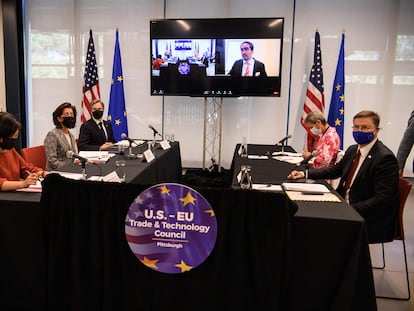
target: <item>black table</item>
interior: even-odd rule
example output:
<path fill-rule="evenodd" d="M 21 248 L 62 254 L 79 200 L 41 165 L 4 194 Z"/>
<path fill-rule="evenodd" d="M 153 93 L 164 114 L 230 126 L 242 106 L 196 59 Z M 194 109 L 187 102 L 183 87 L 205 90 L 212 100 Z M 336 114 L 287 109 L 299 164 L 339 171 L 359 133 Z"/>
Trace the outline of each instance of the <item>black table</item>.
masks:
<path fill-rule="evenodd" d="M 46 310 L 40 306 L 46 306 L 47 296 L 47 234 L 44 221 L 41 214 L 41 193 L 23 192 L 12 191 L 14 192 L 0 192 L 0 310 Z M 154 151 L 155 159 L 149 163 L 136 159 L 126 159 L 128 171 L 126 182 L 130 184 L 152 184 L 165 181 L 176 182 L 180 181 L 182 172 L 179 142 L 171 142 L 171 149 L 163 150 L 157 147 Z M 117 155 L 104 164 L 99 166 L 87 164 L 86 169 L 88 176 L 103 174 L 104 175 L 115 170 L 115 161 L 120 158 L 124 159 L 122 155 Z M 72 164 L 60 170 L 65 172 L 82 173 L 82 165 Z M 149 147 L 145 142 L 144 144 L 133 149 L 134 154 L 141 153 Z M 67 194 L 64 199 L 68 202 L 72 201 L 72 194 Z M 57 190 L 61 194 L 61 189 Z"/>
<path fill-rule="evenodd" d="M 115 164 L 116 160 L 122 159 L 126 161 L 127 172 L 125 182 L 136 184 L 147 184 L 166 181 L 180 181 L 182 173 L 182 168 L 179 142 L 170 142 L 171 148 L 164 150 L 160 147 L 159 143 L 157 143 L 155 148 L 151 148 L 155 157 L 156 158 L 149 163 L 146 162 L 144 157 L 142 157 L 144 151 L 148 149 L 148 143 L 145 142 L 132 150 L 134 155 L 140 155 L 140 158 L 129 158 L 126 156 L 117 154 L 109 159 L 105 164 L 100 164 L 98 165 L 86 163 L 85 170 L 88 178 L 92 176 L 104 176 L 116 169 Z M 82 165 L 73 163 L 58 170 L 60 171 L 81 174 L 83 173 Z M 126 155 L 128 153 L 126 149 L 125 151 Z"/>
<path fill-rule="evenodd" d="M 179 275 L 170 275 L 156 272 L 143 266 L 130 251 L 125 241 L 124 223 L 126 211 L 134 197 L 149 185 L 131 183 L 107 183 L 67 179 L 55 174 L 45 180 L 46 185 L 39 204 L 39 194 L 0 193 L 0 217 L 5 225 L 0 238 L 1 255 L 0 309 L 29 310 L 35 306 L 45 310 L 158 310 L 176 307 L 185 310 L 210 310 L 219 308 L 249 310 L 377 310 L 365 222 L 347 203 L 302 203 L 295 205 L 282 193 L 277 193 L 232 189 L 196 188 L 214 207 L 217 217 L 219 234 L 216 247 L 206 261 L 195 270 Z M 233 166 L 236 173 L 243 160 L 250 163 L 255 181 L 282 181 L 292 167 L 273 160 L 251 160 L 234 156 Z M 257 146 L 258 155 L 275 146 L 248 145 L 251 154 Z M 259 177 L 259 169 L 267 172 L 267 176 Z M 26 241 L 24 246 L 20 240 L 23 230 Z M 30 195 L 30 199 L 22 200 L 22 195 Z"/>
<path fill-rule="evenodd" d="M 291 283 L 293 287 L 290 302 L 291 310 L 376 310 L 376 302 L 370 255 L 365 221 L 355 210 L 342 199 L 341 203 L 319 202 L 297 202 L 298 210 L 293 219 L 292 230 L 292 247 L 293 251 Z M 241 158 L 237 153 L 239 146 L 237 146 L 234 155 L 232 165 L 234 169 L 233 187 L 238 189 L 237 178 L 241 165 L 251 165 L 253 183 L 280 184 L 287 180 L 287 175 L 294 169 L 304 170 L 303 166 L 298 167 L 294 165 L 273 159 L 257 159 Z M 281 151 L 281 147 L 274 145 L 254 145 L 248 145 L 249 155 L 265 155 L 269 153 Z M 289 152 L 295 151 L 288 146 L 283 149 Z"/>

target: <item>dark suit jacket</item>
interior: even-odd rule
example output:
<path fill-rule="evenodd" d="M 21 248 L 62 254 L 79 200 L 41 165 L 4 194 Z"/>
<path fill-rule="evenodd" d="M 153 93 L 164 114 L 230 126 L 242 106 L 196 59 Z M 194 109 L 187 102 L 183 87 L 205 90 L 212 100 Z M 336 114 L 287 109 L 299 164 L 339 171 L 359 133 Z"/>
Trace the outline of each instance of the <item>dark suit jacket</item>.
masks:
<path fill-rule="evenodd" d="M 369 242 L 374 243 L 385 240 L 389 241 L 393 240 L 395 226 L 395 218 L 398 207 L 398 184 L 399 180 L 397 159 L 391 150 L 378 140 L 373 146 L 362 164 L 359 171 L 354 180 L 349 192 L 349 203 L 365 220 L 367 224 Z M 309 172 L 309 177 L 313 179 L 333 179 L 341 177 L 337 190 L 343 196 L 343 188 L 354 157 L 359 145 L 352 145 L 346 151 L 343 158 L 335 165 L 329 168 L 314 169 Z"/>
<path fill-rule="evenodd" d="M 258 61 L 255 58 L 254 66 L 254 70 L 253 77 L 267 77 L 267 74 L 265 70 L 265 66 L 262 62 Z M 243 59 L 239 60 L 235 61 L 229 73 L 232 76 L 242 76 Z"/>
<path fill-rule="evenodd" d="M 79 135 L 78 143 L 78 147 L 79 151 L 97 151 L 101 145 L 105 143 L 105 141 L 102 135 L 101 131 L 99 127 L 96 123 L 92 118 L 87 121 L 81 125 Z M 115 143 L 116 141 L 114 137 L 113 131 L 111 123 L 105 120 L 102 120 L 107 133 L 108 138 L 107 141 Z"/>

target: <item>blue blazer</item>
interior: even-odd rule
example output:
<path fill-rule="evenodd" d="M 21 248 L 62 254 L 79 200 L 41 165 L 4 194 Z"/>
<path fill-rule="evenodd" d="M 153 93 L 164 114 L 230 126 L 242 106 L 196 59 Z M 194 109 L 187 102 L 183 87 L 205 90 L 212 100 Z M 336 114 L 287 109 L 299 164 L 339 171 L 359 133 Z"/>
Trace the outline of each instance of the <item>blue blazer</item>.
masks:
<path fill-rule="evenodd" d="M 349 191 L 349 203 L 365 220 L 367 225 L 369 242 L 374 243 L 386 240 L 393 241 L 395 226 L 395 218 L 397 214 L 398 206 L 398 185 L 399 181 L 398 164 L 396 157 L 391 150 L 384 145 L 381 141 L 377 140 L 362 164 Z M 352 145 L 346 151 L 343 158 L 336 164 L 329 168 L 323 168 L 310 170 L 309 177 L 313 179 L 333 179 L 341 177 L 337 190 L 343 196 L 344 185 L 354 157 L 358 149 L 358 145 Z"/>

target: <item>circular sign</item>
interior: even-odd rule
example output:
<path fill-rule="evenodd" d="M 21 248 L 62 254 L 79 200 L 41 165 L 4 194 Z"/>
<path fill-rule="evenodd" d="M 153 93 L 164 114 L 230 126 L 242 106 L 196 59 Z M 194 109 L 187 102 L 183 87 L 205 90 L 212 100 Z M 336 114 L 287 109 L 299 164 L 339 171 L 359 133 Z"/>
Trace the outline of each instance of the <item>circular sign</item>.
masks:
<path fill-rule="evenodd" d="M 185 75 L 189 74 L 190 70 L 190 65 L 188 64 L 189 63 L 183 62 L 179 64 L 178 69 L 179 73 L 183 75 Z"/>
<path fill-rule="evenodd" d="M 187 272 L 201 264 L 209 255 L 214 247 L 217 236 L 217 222 L 213 209 L 203 196 L 193 189 L 184 185 L 172 183 L 165 183 L 152 186 L 139 194 L 129 208 L 125 221 L 126 238 L 131 250 L 144 265 L 156 271 L 173 274 Z"/>

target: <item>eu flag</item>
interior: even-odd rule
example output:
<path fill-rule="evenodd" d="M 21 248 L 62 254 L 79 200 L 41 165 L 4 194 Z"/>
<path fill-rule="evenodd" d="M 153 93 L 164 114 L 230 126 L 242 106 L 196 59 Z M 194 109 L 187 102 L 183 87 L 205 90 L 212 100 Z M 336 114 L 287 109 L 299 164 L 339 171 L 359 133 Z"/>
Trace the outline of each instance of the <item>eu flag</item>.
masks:
<path fill-rule="evenodd" d="M 344 62 L 344 43 L 345 35 L 343 32 L 342 38 L 338 61 L 336 71 L 332 93 L 328 118 L 328 124 L 333 127 L 335 127 L 338 134 L 340 138 L 340 149 L 344 150 L 343 149 L 344 123 L 344 111 L 345 95 L 344 97 L 345 89 Z"/>
<path fill-rule="evenodd" d="M 118 141 L 122 140 L 121 136 L 124 132 L 128 137 L 128 129 L 126 111 L 125 104 L 124 89 L 122 69 L 121 56 L 120 52 L 118 34 L 118 29 L 116 35 L 113 68 L 109 102 L 108 115 L 108 119 L 112 124 L 115 139 Z"/>

